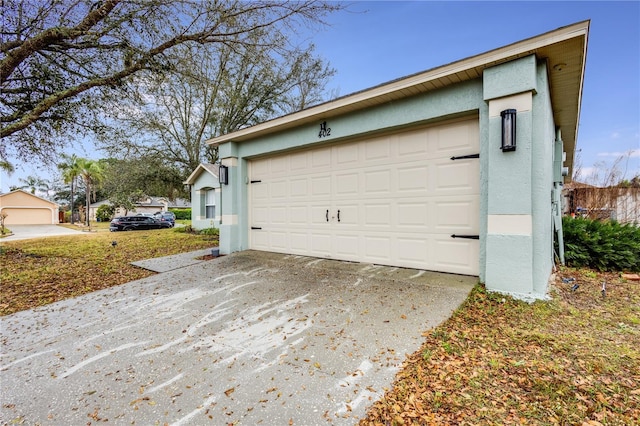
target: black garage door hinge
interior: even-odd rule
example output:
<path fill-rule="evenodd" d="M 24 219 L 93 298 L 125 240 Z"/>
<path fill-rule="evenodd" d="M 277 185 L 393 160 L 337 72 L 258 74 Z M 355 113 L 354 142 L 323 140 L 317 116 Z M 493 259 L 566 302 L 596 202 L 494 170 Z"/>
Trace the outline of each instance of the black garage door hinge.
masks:
<path fill-rule="evenodd" d="M 453 234 L 452 233 L 451 238 L 459 238 L 470 239 L 474 239 L 479 240 L 479 235 L 459 235 Z"/>
<path fill-rule="evenodd" d="M 480 156 L 479 152 L 478 154 L 472 154 L 461 156 L 454 156 L 450 157 L 450 160 L 469 159 L 475 158 L 479 158 Z"/>

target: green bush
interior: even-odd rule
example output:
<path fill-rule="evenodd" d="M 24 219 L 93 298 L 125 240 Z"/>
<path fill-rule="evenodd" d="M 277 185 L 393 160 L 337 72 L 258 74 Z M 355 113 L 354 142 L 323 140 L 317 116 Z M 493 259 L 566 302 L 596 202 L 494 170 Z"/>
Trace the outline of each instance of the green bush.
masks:
<path fill-rule="evenodd" d="M 195 231 L 190 224 L 187 225 L 173 228 L 174 233 L 175 232 L 182 233 L 194 233 Z"/>
<path fill-rule="evenodd" d="M 589 267 L 603 271 L 640 271 L 640 228 L 631 224 L 622 225 L 614 221 L 599 221 L 581 218 L 563 217 L 563 227 L 566 261 L 569 266 L 582 267 Z"/>
<path fill-rule="evenodd" d="M 191 220 L 191 208 L 172 208 L 168 210 L 172 212 L 176 215 L 176 220 Z"/>
<path fill-rule="evenodd" d="M 115 213 L 115 208 L 113 205 L 109 204 L 104 204 L 99 206 L 96 212 L 96 217 L 97 221 L 101 222 L 105 222 L 110 221 Z"/>
<path fill-rule="evenodd" d="M 219 234 L 219 229 L 215 228 L 204 228 L 206 229 L 201 229 L 198 234 L 213 236 L 218 236 Z"/>

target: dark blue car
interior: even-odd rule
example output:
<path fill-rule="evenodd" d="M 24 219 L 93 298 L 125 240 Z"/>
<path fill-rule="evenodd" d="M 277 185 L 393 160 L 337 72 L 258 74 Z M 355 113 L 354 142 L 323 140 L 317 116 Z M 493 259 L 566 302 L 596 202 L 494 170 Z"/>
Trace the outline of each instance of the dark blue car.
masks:
<path fill-rule="evenodd" d="M 172 212 L 168 211 L 165 211 L 161 212 L 155 213 L 154 218 L 162 222 L 169 222 L 171 227 L 175 226 L 175 214 Z"/>
<path fill-rule="evenodd" d="M 115 218 L 110 222 L 110 232 L 119 231 L 145 230 L 152 229 L 156 229 L 171 228 L 172 226 L 169 222 L 157 220 L 156 218 L 140 215 L 136 216 L 124 216 Z"/>

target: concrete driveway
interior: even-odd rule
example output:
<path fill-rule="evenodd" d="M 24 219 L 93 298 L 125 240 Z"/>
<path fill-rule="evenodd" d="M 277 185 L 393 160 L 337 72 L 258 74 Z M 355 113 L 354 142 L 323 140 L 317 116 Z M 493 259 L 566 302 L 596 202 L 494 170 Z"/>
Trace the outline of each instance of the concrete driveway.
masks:
<path fill-rule="evenodd" d="M 184 267 L 119 286 L 0 319 L 2 352 L 0 360 L 1 404 L 0 422 L 51 425 L 89 424 L 136 425 L 168 424 L 175 425 L 228 424 L 301 425 L 354 424 L 390 385 L 405 355 L 418 349 L 423 339 L 420 334 L 445 320 L 465 299 L 477 278 L 252 251 L 247 251 Z"/>
<path fill-rule="evenodd" d="M 13 235 L 0 239 L 1 242 L 30 239 L 53 236 L 74 235 L 79 235 L 84 234 L 82 231 L 78 230 L 69 229 L 62 226 L 54 225 L 11 225 L 7 227 L 12 231 Z"/>

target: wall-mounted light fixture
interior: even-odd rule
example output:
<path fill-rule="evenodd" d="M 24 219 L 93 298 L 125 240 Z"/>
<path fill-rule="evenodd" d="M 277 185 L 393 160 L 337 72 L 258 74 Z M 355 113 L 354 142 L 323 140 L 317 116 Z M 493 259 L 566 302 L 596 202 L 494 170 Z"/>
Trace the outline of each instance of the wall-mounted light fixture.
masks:
<path fill-rule="evenodd" d="M 516 120 L 517 110 L 513 109 L 508 109 L 501 112 L 502 124 L 502 134 L 501 149 L 503 152 L 508 151 L 516 151 Z"/>
<path fill-rule="evenodd" d="M 220 184 L 228 185 L 228 166 L 222 165 L 222 163 L 219 167 L 219 180 Z"/>

